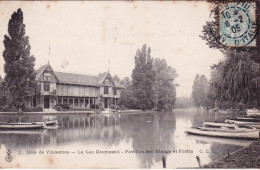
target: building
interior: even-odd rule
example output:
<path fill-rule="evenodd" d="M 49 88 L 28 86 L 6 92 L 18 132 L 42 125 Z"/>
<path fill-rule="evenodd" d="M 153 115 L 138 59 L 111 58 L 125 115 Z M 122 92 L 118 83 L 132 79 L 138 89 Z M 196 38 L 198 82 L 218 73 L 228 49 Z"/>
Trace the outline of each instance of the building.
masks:
<path fill-rule="evenodd" d="M 108 108 L 112 104 L 118 104 L 120 96 L 121 91 L 123 86 L 118 83 L 113 81 L 111 76 L 109 72 L 102 73 L 97 76 L 78 74 L 67 73 L 61 72 L 57 72 L 53 70 L 49 63 L 43 66 L 38 70 L 36 74 L 37 88 L 35 97 L 33 99 L 33 106 L 40 105 L 45 109 L 52 108 L 57 104 L 69 104 L 71 108 L 89 108 L 96 103 L 96 104 L 101 103 L 104 108 Z"/>

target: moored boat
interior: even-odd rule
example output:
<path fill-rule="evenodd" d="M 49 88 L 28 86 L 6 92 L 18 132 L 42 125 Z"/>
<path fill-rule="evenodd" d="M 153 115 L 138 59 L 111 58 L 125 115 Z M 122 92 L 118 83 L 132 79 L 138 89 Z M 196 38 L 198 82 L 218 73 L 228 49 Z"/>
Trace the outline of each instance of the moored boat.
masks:
<path fill-rule="evenodd" d="M 48 121 L 36 122 L 31 122 L 33 123 L 27 122 L 0 122 L 0 126 L 2 124 L 7 124 L 11 125 L 12 123 L 12 125 L 21 124 L 28 125 L 32 124 L 45 125 L 54 125 L 58 124 L 58 121 L 56 120 L 50 120 L 52 121 Z"/>
<path fill-rule="evenodd" d="M 198 129 L 211 131 L 215 131 L 228 132 L 240 133 L 241 132 L 251 132 L 256 130 L 256 128 L 254 127 L 250 127 L 246 126 L 242 127 L 236 126 L 233 128 L 226 128 L 228 127 L 220 128 L 216 128 L 212 127 L 214 128 L 210 127 L 211 128 L 207 127 L 195 127 Z"/>
<path fill-rule="evenodd" d="M 0 130 L 18 130 L 33 129 L 39 129 L 44 128 L 44 125 L 42 124 L 38 124 L 30 123 L 32 124 L 26 123 L 1 123 L 0 126 Z"/>
<path fill-rule="evenodd" d="M 51 125 L 55 125 L 58 124 L 58 121 L 56 120 L 52 120 L 48 121 L 38 122 L 34 122 L 32 123 L 39 124 Z"/>
<path fill-rule="evenodd" d="M 219 122 L 209 122 L 205 121 L 203 124 L 204 126 L 219 127 L 223 127 L 234 128 L 235 126 L 235 124 L 233 123 Z"/>
<path fill-rule="evenodd" d="M 246 110 L 247 116 L 260 116 L 260 110 L 258 109 L 248 109 Z"/>
<path fill-rule="evenodd" d="M 260 125 L 260 122 L 256 122 L 251 120 L 250 122 L 250 120 L 236 119 L 227 118 L 225 121 L 227 123 L 233 123 L 239 125 L 248 125 L 246 124 L 251 125 Z"/>
<path fill-rule="evenodd" d="M 199 135 L 208 136 L 218 137 L 231 138 L 235 138 L 252 139 L 258 139 L 259 137 L 259 133 L 258 131 L 254 131 L 246 132 L 248 131 L 238 132 L 221 131 L 209 130 L 204 130 L 196 128 L 190 128 L 186 130 L 187 133 Z"/>
<path fill-rule="evenodd" d="M 236 117 L 235 121 L 236 120 L 239 120 L 253 122 L 260 122 L 260 118 L 246 117 Z M 233 120 L 234 120 L 234 119 L 233 118 Z"/>

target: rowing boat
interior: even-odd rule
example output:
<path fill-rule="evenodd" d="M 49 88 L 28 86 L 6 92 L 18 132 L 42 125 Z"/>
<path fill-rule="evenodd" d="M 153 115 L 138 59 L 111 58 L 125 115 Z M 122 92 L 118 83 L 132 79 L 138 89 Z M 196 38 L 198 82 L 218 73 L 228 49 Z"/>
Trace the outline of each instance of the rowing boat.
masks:
<path fill-rule="evenodd" d="M 228 138 L 222 138 L 210 136 L 209 138 L 209 136 L 205 136 L 193 134 L 187 134 L 185 138 L 189 140 L 194 140 L 203 142 L 212 143 L 217 143 L 229 145 L 233 145 L 243 147 L 248 146 L 251 142 L 252 144 L 252 140 L 245 139 L 241 140 L 234 139 Z"/>
<path fill-rule="evenodd" d="M 246 112 L 247 112 L 247 116 L 254 116 L 258 115 L 259 117 L 260 113 L 260 110 L 258 109 L 247 109 Z"/>
<path fill-rule="evenodd" d="M 208 136 L 218 137 L 231 138 L 236 138 L 253 139 L 258 139 L 259 137 L 259 133 L 258 131 L 242 132 L 236 132 L 222 131 L 208 130 L 204 130 L 196 128 L 190 128 L 186 130 L 187 133 L 199 135 Z"/>
<path fill-rule="evenodd" d="M 241 119 L 241 121 L 254 122 L 260 122 L 260 118 L 246 117 L 237 117 L 231 120 L 236 120 L 240 121 Z"/>
<path fill-rule="evenodd" d="M 3 130 L 17 130 L 32 129 L 39 129 L 44 128 L 44 125 L 42 124 L 36 124 L 30 123 L 32 124 L 25 123 L 27 124 L 22 123 L 18 123 L 14 124 L 15 123 L 9 123 L 11 124 L 5 123 L 7 124 L 0 124 L 0 129 Z"/>
<path fill-rule="evenodd" d="M 21 124 L 28 125 L 32 124 L 45 125 L 54 125 L 58 124 L 58 121 L 56 120 L 50 120 L 52 121 L 48 121 L 36 122 L 31 122 L 33 123 L 27 122 L 0 122 L 0 125 L 6 124 L 10 125 L 14 125 L 19 124 L 20 125 Z"/>
<path fill-rule="evenodd" d="M 218 122 L 209 122 L 205 121 L 203 124 L 204 126 L 219 127 L 223 127 L 234 128 L 235 126 L 235 124 L 233 123 L 228 123 L 222 122 L 224 123 Z"/>
<path fill-rule="evenodd" d="M 227 123 L 233 123 L 239 125 L 260 125 L 260 122 L 248 121 L 250 120 L 245 121 L 241 119 L 242 120 L 236 119 L 232 119 L 228 118 L 224 121 Z"/>
<path fill-rule="evenodd" d="M 32 123 L 39 124 L 43 124 L 50 125 L 54 125 L 58 124 L 58 121 L 56 120 L 49 120 L 51 121 L 38 122 L 34 122 Z"/>
<path fill-rule="evenodd" d="M 252 127 L 240 127 L 236 126 L 236 127 L 231 129 L 229 128 L 214 128 L 210 127 L 212 128 L 204 127 L 195 127 L 198 129 L 212 131 L 228 132 L 240 133 L 243 132 L 251 132 L 256 130 L 256 128 Z"/>

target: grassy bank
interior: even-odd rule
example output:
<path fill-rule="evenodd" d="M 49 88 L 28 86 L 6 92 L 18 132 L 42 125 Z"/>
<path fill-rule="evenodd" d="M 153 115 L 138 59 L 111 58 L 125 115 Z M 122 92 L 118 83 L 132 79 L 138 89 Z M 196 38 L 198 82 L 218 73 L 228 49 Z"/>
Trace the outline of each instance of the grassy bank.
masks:
<path fill-rule="evenodd" d="M 228 155 L 207 165 L 206 165 L 202 168 L 260 168 L 260 140 L 254 142 L 248 146 L 240 149 L 232 153 L 228 156 Z"/>

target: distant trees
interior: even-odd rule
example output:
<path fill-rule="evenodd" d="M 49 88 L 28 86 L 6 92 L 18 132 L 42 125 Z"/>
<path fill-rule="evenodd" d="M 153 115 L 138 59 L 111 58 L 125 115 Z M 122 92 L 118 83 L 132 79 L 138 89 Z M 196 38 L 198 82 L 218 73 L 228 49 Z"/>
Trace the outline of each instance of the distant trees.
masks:
<path fill-rule="evenodd" d="M 190 97 L 176 97 L 176 108 L 188 108 L 193 106 L 192 98 Z"/>
<path fill-rule="evenodd" d="M 155 78 L 155 74 L 153 70 L 152 71 L 153 65 L 153 59 L 151 56 L 151 51 L 150 47 L 147 49 L 146 45 L 143 45 L 142 50 L 138 49 L 136 53 L 135 60 L 135 67 L 132 73 L 132 78 L 133 82 L 132 83 L 134 96 L 137 98 L 138 102 L 138 107 L 144 110 L 148 109 L 152 109 L 154 100 L 153 99 L 153 89 Z"/>
<path fill-rule="evenodd" d="M 200 76 L 197 74 L 194 81 L 192 88 L 192 96 L 194 104 L 197 108 L 200 108 L 201 105 L 204 108 L 208 107 L 209 103 L 208 102 L 208 96 L 207 98 L 208 92 L 208 88 L 209 88 L 207 79 L 206 78 L 203 74 Z"/>
<path fill-rule="evenodd" d="M 4 87 L 7 94 L 7 104 L 18 109 L 24 107 L 31 100 L 33 95 L 34 95 L 36 82 L 35 81 L 35 75 L 34 66 L 35 58 L 29 54 L 31 48 L 29 42 L 29 37 L 25 36 L 25 25 L 23 22 L 23 13 L 21 9 L 18 9 L 16 13 L 15 11 L 12 15 L 8 25 L 8 35 L 4 35 L 4 45 L 5 49 L 3 53 L 3 57 L 5 62 L 4 68 L 5 74 L 4 83 Z"/>

